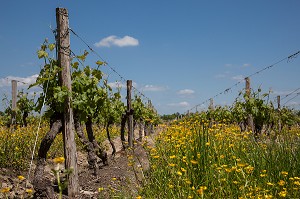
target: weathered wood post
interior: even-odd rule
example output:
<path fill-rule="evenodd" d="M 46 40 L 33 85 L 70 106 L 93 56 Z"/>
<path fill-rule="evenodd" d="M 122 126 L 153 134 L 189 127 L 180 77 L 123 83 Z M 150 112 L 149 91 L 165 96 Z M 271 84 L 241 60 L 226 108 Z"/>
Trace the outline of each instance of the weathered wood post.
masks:
<path fill-rule="evenodd" d="M 213 98 L 210 98 L 210 101 L 209 110 L 214 110 L 214 103 Z"/>
<path fill-rule="evenodd" d="M 65 165 L 66 169 L 71 169 L 72 171 L 68 176 L 68 194 L 69 198 L 75 198 L 78 193 L 79 189 L 78 181 L 77 160 L 76 146 L 75 141 L 74 130 L 74 126 L 73 111 L 71 106 L 72 98 L 69 94 L 65 101 L 64 117 L 63 126 L 64 149 L 65 155 Z M 61 85 L 67 87 L 69 93 L 73 92 L 71 86 L 70 61 L 70 41 L 69 26 L 68 11 L 64 8 L 56 8 L 57 33 L 58 53 L 58 63 L 61 68 L 62 66 L 61 79 Z"/>
<path fill-rule="evenodd" d="M 281 122 L 281 108 L 280 95 L 278 95 L 277 98 L 278 114 L 279 114 L 278 125 L 278 133 L 280 133 L 282 129 Z M 277 138 L 277 133 L 276 136 Z"/>
<path fill-rule="evenodd" d="M 152 121 L 150 121 L 149 124 L 149 134 L 153 134 L 154 132 L 154 127 Z M 148 106 L 153 112 L 153 108 L 154 108 L 152 104 L 151 100 L 148 100 Z"/>
<path fill-rule="evenodd" d="M 246 101 L 248 101 L 250 99 L 251 95 L 250 79 L 251 78 L 247 77 L 245 79 L 246 86 L 245 84 L 245 88 L 246 98 L 247 96 Z M 247 124 L 248 126 L 252 131 L 254 134 L 254 127 L 253 116 L 250 114 L 249 113 L 247 120 Z"/>
<path fill-rule="evenodd" d="M 11 109 L 12 107 L 11 120 L 11 124 L 13 127 L 16 123 L 16 117 L 17 101 L 17 81 L 15 80 L 13 80 L 11 81 L 12 85 L 12 102 Z"/>
<path fill-rule="evenodd" d="M 129 147 L 133 147 L 133 139 L 134 135 L 133 130 L 133 112 L 131 104 L 131 96 L 132 84 L 132 80 L 127 80 L 127 105 L 128 121 L 128 141 Z"/>

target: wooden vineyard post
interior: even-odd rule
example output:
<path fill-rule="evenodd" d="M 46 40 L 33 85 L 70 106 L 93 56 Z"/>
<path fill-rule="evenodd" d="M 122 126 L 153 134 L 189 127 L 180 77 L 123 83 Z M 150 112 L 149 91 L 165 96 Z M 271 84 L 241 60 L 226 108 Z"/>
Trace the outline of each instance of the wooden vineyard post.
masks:
<path fill-rule="evenodd" d="M 133 129 L 133 112 L 131 104 L 131 96 L 132 84 L 132 80 L 127 80 L 127 105 L 128 121 L 128 141 L 129 147 L 133 147 L 133 136 L 134 138 Z"/>
<path fill-rule="evenodd" d="M 13 80 L 11 81 L 12 85 L 12 102 L 11 109 L 12 107 L 11 120 L 11 124 L 13 127 L 16 123 L 16 117 L 17 101 L 17 81 L 15 80 Z"/>
<path fill-rule="evenodd" d="M 245 80 L 246 83 L 245 88 L 247 98 L 246 101 L 248 101 L 250 99 L 251 95 L 250 79 L 249 77 L 246 77 Z M 247 120 L 248 126 L 252 131 L 254 134 L 254 127 L 253 116 L 250 114 L 249 113 Z"/>
<path fill-rule="evenodd" d="M 214 103 L 213 98 L 210 98 L 210 101 L 209 110 L 214 110 Z"/>
<path fill-rule="evenodd" d="M 154 130 L 152 122 L 150 122 L 149 127 L 149 134 L 153 134 L 154 132 Z M 151 100 L 148 100 L 148 107 L 152 110 L 153 110 L 153 106 Z"/>
<path fill-rule="evenodd" d="M 74 126 L 73 111 L 71 105 L 72 99 L 69 95 L 65 101 L 64 117 L 63 126 L 64 149 L 65 155 L 65 163 L 66 169 L 70 169 L 72 171 L 68 176 L 68 194 L 69 198 L 75 198 L 78 193 L 79 187 L 78 182 L 77 159 L 76 146 L 75 141 L 74 130 Z M 70 61 L 70 39 L 69 28 L 68 11 L 64 8 L 56 8 L 57 33 L 58 51 L 58 63 L 61 68 L 62 66 L 61 77 L 61 85 L 67 88 L 69 93 L 73 92 L 71 86 Z"/>
<path fill-rule="evenodd" d="M 278 95 L 277 98 L 278 112 L 279 116 L 278 123 L 278 133 L 280 133 L 282 128 L 281 123 L 281 108 L 280 95 Z M 277 133 L 275 137 L 276 139 L 277 135 Z"/>

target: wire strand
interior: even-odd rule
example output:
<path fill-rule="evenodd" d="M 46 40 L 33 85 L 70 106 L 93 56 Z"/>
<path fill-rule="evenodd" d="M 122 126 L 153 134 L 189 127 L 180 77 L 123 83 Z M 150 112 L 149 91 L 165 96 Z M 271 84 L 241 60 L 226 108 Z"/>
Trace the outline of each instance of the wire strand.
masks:
<path fill-rule="evenodd" d="M 117 72 L 115 68 L 113 67 L 100 56 L 100 54 L 95 51 L 87 42 L 72 29 L 70 27 L 70 31 L 84 43 L 89 49 L 92 53 L 93 53 L 105 63 L 105 65 L 107 65 L 114 73 L 118 75 L 122 82 L 123 80 L 124 84 L 126 82 L 126 78 L 125 78 Z M 148 100 L 150 100 L 150 98 L 149 98 L 144 94 L 136 88 L 133 86 L 131 87 L 135 90 L 142 96 Z"/>
<path fill-rule="evenodd" d="M 51 71 L 50 72 L 48 78 L 48 80 L 46 86 L 45 93 L 42 105 L 40 112 L 39 122 L 38 127 L 36 134 L 34 145 L 32 152 L 30 164 L 28 174 L 27 179 L 29 179 L 31 172 L 34 156 L 35 151 L 37 143 L 38 138 L 41 125 L 42 119 L 42 111 L 45 105 L 46 101 L 46 92 L 47 94 L 49 84 Z M 50 71 L 52 68 L 52 62 L 50 62 Z"/>
<path fill-rule="evenodd" d="M 286 60 L 289 62 L 293 59 L 297 58 L 297 57 L 300 53 L 300 51 L 298 51 L 294 53 L 274 63 L 273 64 L 266 67 L 256 72 L 251 74 L 230 87 L 221 92 L 210 98 L 206 100 L 201 103 L 196 105 L 187 111 L 188 112 L 192 111 L 193 109 L 197 108 L 197 107 L 202 105 L 209 101 L 210 99 L 214 99 L 220 95 L 223 94 L 225 94 L 244 81 L 244 79 L 249 78 L 262 72 L 271 68 L 272 68 L 278 64 Z"/>

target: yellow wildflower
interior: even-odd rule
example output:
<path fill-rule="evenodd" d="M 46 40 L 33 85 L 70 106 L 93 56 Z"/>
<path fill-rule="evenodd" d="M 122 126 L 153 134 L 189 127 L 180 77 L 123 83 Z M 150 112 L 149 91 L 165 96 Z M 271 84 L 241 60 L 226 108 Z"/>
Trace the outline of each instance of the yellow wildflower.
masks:
<path fill-rule="evenodd" d="M 206 191 L 207 187 L 205 186 L 200 186 L 200 187 L 197 191 L 197 192 L 199 195 L 203 195 L 205 189 Z"/>
<path fill-rule="evenodd" d="M 242 167 L 246 166 L 246 164 L 242 163 L 238 163 L 237 166 Z"/>
<path fill-rule="evenodd" d="M 168 157 L 171 159 L 177 158 L 175 157 L 177 156 L 173 155 Z"/>
<path fill-rule="evenodd" d="M 285 185 L 285 181 L 281 180 L 277 183 L 281 186 L 284 186 Z"/>
<path fill-rule="evenodd" d="M 288 174 L 288 172 L 284 171 L 283 171 L 280 173 L 284 176 L 287 176 Z"/>
<path fill-rule="evenodd" d="M 10 190 L 10 188 L 6 187 L 4 189 L 3 187 L 0 191 L 2 193 L 8 193 Z"/>
<path fill-rule="evenodd" d="M 300 182 L 298 181 L 294 181 L 294 185 L 300 186 Z"/>
<path fill-rule="evenodd" d="M 98 190 L 98 192 L 101 192 L 105 189 L 103 187 L 99 187 Z"/>
<path fill-rule="evenodd" d="M 169 163 L 169 166 L 173 167 L 177 164 L 172 163 Z"/>
<path fill-rule="evenodd" d="M 183 172 L 186 172 L 187 170 L 183 168 L 181 168 L 182 173 Z"/>
<path fill-rule="evenodd" d="M 280 197 L 286 197 L 287 193 L 287 191 L 283 190 L 285 191 L 282 191 L 278 193 Z"/>
<path fill-rule="evenodd" d="M 199 163 L 195 160 L 194 160 L 189 161 L 193 164 L 197 164 Z"/>
<path fill-rule="evenodd" d="M 24 176 L 20 175 L 19 174 L 18 178 L 21 182 L 22 181 L 26 178 Z"/>
<path fill-rule="evenodd" d="M 142 197 L 140 195 L 135 198 L 137 199 L 142 199 Z"/>
<path fill-rule="evenodd" d="M 33 191 L 32 189 L 26 189 L 26 193 L 30 194 L 34 192 Z"/>
<path fill-rule="evenodd" d="M 65 160 L 64 157 L 56 157 L 58 158 L 54 158 L 53 161 L 53 162 L 57 164 L 61 164 L 64 163 Z"/>
<path fill-rule="evenodd" d="M 182 174 L 179 170 L 177 173 L 177 175 L 182 176 Z"/>
<path fill-rule="evenodd" d="M 266 174 L 260 174 L 260 177 L 266 177 L 268 175 Z"/>

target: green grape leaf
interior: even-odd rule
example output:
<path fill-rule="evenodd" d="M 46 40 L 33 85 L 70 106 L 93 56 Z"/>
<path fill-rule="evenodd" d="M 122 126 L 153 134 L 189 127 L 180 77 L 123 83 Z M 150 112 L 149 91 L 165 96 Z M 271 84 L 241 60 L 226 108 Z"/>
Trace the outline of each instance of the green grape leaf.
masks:
<path fill-rule="evenodd" d="M 40 50 L 37 52 L 38 56 L 39 59 L 43 58 L 47 58 L 48 57 L 48 53 L 47 52 L 43 50 Z"/>
<path fill-rule="evenodd" d="M 53 51 L 55 47 L 55 44 L 49 44 L 48 47 L 50 51 Z"/>

